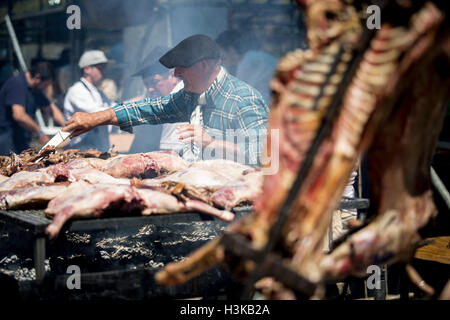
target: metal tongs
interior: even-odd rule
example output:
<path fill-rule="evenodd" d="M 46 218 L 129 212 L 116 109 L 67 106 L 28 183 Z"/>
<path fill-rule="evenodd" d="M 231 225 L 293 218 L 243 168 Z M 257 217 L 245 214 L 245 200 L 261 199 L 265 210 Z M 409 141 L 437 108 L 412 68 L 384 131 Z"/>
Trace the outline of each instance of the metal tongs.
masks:
<path fill-rule="evenodd" d="M 63 142 L 69 138 L 73 131 L 68 132 L 64 132 L 60 130 L 40 149 L 39 154 L 41 154 L 46 147 L 51 146 L 57 147 Z M 39 157 L 34 163 L 37 163 L 43 159 L 43 157 Z"/>

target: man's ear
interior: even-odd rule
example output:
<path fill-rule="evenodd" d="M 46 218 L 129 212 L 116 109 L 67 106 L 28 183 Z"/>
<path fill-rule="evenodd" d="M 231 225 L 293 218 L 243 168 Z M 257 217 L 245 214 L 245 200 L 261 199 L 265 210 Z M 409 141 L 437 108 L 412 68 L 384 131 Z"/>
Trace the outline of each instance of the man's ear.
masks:
<path fill-rule="evenodd" d="M 200 64 L 201 70 L 204 71 L 205 71 L 209 69 L 209 65 L 207 61 L 208 60 L 202 60 Z"/>

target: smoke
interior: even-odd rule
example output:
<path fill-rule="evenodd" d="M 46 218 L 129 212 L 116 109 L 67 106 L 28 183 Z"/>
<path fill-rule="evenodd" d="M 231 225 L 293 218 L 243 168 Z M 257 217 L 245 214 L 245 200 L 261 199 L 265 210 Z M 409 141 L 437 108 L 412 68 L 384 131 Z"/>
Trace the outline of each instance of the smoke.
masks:
<path fill-rule="evenodd" d="M 214 39 L 222 32 L 230 28 L 243 32 L 251 31 L 262 41 L 262 50 L 271 54 L 277 59 L 286 52 L 302 46 L 304 35 L 298 28 L 301 23 L 300 12 L 297 7 L 286 5 L 290 1 L 276 1 L 278 4 L 241 4 L 223 0 L 196 1 L 172 0 L 137 0 L 133 1 L 111 0 L 107 1 L 97 0 L 84 0 L 79 2 L 88 19 L 81 23 L 89 29 L 108 31 L 121 30 L 122 35 L 121 39 L 110 47 L 109 57 L 119 62 L 122 71 L 117 103 L 146 95 L 146 89 L 141 78 L 132 75 L 143 67 L 143 61 L 147 59 L 150 52 L 157 46 L 165 46 L 171 48 L 187 37 L 196 34 L 205 34 Z M 145 136 L 156 141 L 148 141 L 149 145 L 158 145 L 159 134 L 150 134 Z"/>
<path fill-rule="evenodd" d="M 227 10 L 225 6 L 214 6 L 214 2 L 223 3 L 223 1 L 210 1 L 206 4 L 195 6 L 189 6 L 181 4 L 174 5 L 175 1 L 165 1 L 163 5 L 156 6 L 152 9 L 159 14 L 154 15 L 144 24 L 124 28 L 124 37 L 123 35 L 125 64 L 129 67 L 125 72 L 126 81 L 126 88 L 123 89 L 122 99 L 129 99 L 142 94 L 146 91 L 141 80 L 131 77 L 151 50 L 157 46 L 167 46 L 171 48 L 185 38 L 194 34 L 206 34 L 214 39 L 219 33 L 227 28 Z M 134 9 L 131 1 L 128 7 L 130 9 L 125 15 L 132 20 Z"/>

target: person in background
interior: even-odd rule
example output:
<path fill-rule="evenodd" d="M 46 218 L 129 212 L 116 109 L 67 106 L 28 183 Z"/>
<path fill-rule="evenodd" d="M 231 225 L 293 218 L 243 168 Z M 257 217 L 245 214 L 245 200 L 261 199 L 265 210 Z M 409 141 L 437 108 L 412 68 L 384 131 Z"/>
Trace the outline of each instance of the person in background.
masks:
<path fill-rule="evenodd" d="M 41 109 L 46 113 L 51 113 L 56 123 L 60 125 L 64 125 L 64 119 L 63 115 L 59 109 L 44 96 L 43 91 L 50 85 L 54 78 L 54 70 L 48 62 L 40 62 L 33 65 L 29 71 L 22 73 L 7 80 L 0 90 L 0 155 L 9 155 L 11 151 L 19 153 L 30 147 L 31 138 L 34 133 L 37 136 L 40 144 L 44 144 L 49 141 L 49 137 L 43 132 L 41 128 L 34 119 L 37 108 Z"/>
<path fill-rule="evenodd" d="M 232 30 L 228 30 L 223 32 L 217 37 L 216 41 L 219 45 L 223 53 L 223 64 L 228 71 L 239 79 L 247 83 L 258 90 L 262 95 L 266 103 L 270 104 L 271 92 L 269 84 L 273 77 L 278 60 L 271 55 L 261 50 L 261 42 L 253 35 Z"/>
<path fill-rule="evenodd" d="M 64 109 L 64 101 L 65 95 L 67 91 L 72 84 L 72 69 L 70 63 L 70 49 L 65 47 L 62 51 L 58 60 L 54 63 L 56 74 L 55 88 L 54 92 L 55 94 L 54 98 L 54 102 L 61 111 L 65 110 Z"/>
<path fill-rule="evenodd" d="M 111 102 L 102 91 L 96 87 L 101 83 L 108 61 L 104 53 L 99 50 L 90 50 L 83 53 L 79 60 L 78 66 L 83 72 L 83 77 L 68 89 L 64 102 L 64 115 L 66 119 L 70 118 L 77 112 L 82 112 L 91 113 L 107 109 L 112 106 Z M 76 137 L 71 140 L 68 146 L 72 148 L 80 149 L 80 151 L 86 151 L 87 149 L 94 148 L 103 152 L 109 150 L 109 136 L 108 127 L 97 127 L 85 135 Z"/>
<path fill-rule="evenodd" d="M 259 92 L 244 82 L 232 76 L 221 66 L 222 62 L 220 48 L 214 40 L 205 35 L 194 35 L 185 39 L 158 59 L 168 69 L 175 68 L 174 75 L 183 80 L 184 88 L 176 93 L 157 98 L 148 98 L 138 101 L 120 103 L 109 109 L 91 114 L 77 113 L 67 121 L 64 131 L 76 136 L 86 133 L 99 126 L 112 124 L 120 126 L 122 130 L 132 132 L 135 125 L 183 122 L 190 122 L 177 128 L 180 141 L 184 143 L 182 157 L 189 161 L 198 161 L 210 156 L 203 151 L 213 151 L 215 159 L 230 155 L 239 156 L 237 161 L 260 167 L 262 160 L 262 150 L 267 133 L 268 108 Z M 233 141 L 227 137 L 232 134 Z"/>
<path fill-rule="evenodd" d="M 183 88 L 183 82 L 174 76 L 174 70 L 165 68 L 157 59 L 170 49 L 168 47 L 156 46 L 144 60 L 141 67 L 133 76 L 141 76 L 146 89 L 145 96 L 137 97 L 133 99 L 134 101 L 146 98 L 155 98 L 168 95 L 176 92 Z M 183 148 L 183 143 L 180 142 L 176 133 L 176 128 L 184 123 L 179 122 L 177 123 L 172 123 L 149 125 L 144 125 L 134 128 L 135 137 L 129 151 L 131 153 L 145 152 L 161 150 L 171 150 L 177 153 L 181 153 Z"/>

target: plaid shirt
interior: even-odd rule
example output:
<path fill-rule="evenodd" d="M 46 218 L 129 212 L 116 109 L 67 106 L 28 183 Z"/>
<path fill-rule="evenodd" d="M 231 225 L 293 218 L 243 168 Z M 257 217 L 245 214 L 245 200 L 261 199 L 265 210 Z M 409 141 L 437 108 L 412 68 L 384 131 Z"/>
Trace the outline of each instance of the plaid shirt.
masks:
<path fill-rule="evenodd" d="M 245 152 L 245 164 L 260 165 L 262 146 L 266 140 L 268 108 L 259 92 L 244 82 L 232 76 L 222 69 L 225 74 L 220 80 L 217 78 L 206 91 L 206 105 L 202 108 L 204 128 L 214 139 L 230 141 L 237 144 L 240 150 Z M 166 96 L 152 99 L 148 98 L 138 101 L 121 103 L 113 107 L 121 129 L 132 133 L 132 126 L 143 124 L 154 124 L 180 122 L 189 122 L 191 114 L 197 105 L 199 94 L 187 92 L 183 89 L 176 93 Z"/>

